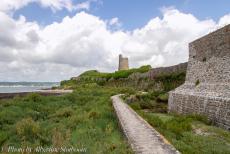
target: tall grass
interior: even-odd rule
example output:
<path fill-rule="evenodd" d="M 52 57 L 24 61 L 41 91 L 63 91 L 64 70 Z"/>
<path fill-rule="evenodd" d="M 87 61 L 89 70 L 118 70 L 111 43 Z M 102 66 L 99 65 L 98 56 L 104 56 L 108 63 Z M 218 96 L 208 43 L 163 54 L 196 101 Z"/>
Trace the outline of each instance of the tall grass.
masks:
<path fill-rule="evenodd" d="M 132 153 L 132 152 L 121 133 L 111 104 L 110 96 L 116 93 L 125 92 L 123 91 L 129 92 L 129 90 L 119 89 L 102 88 L 93 84 L 91 85 L 86 85 L 83 87 L 78 87 L 73 93 L 62 96 L 52 96 L 44 97 L 36 94 L 32 94 L 22 98 L 18 97 L 14 99 L 0 102 L 0 146 L 3 147 L 9 146 L 22 147 L 28 146 L 33 147 L 41 146 L 48 147 L 72 146 L 78 148 L 85 148 L 87 149 L 86 153 Z"/>
<path fill-rule="evenodd" d="M 230 132 L 216 127 L 211 125 L 210 121 L 205 116 L 199 115 L 187 115 L 167 114 L 167 101 L 168 97 L 167 93 L 158 91 L 153 91 L 147 94 L 141 95 L 139 93 L 135 95 L 136 97 L 135 101 L 130 103 L 130 106 L 144 118 L 151 125 L 156 129 L 170 141 L 181 153 L 188 154 L 205 153 L 203 154 L 217 153 L 221 153 L 225 154 L 230 153 Z M 123 98 L 128 102 L 129 97 L 127 96 Z"/>

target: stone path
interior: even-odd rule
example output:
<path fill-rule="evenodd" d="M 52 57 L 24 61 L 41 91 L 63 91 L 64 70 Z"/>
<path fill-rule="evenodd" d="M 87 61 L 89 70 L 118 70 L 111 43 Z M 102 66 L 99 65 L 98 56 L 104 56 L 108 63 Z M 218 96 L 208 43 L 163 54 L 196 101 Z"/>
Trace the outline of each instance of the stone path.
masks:
<path fill-rule="evenodd" d="M 169 144 L 170 143 L 154 129 L 142 118 L 118 97 L 120 96 L 118 95 L 111 97 L 115 111 L 119 120 L 119 122 L 123 130 L 123 131 L 127 138 L 129 143 L 131 146 L 134 152 L 140 154 L 179 154 L 179 153 L 173 146 Z"/>

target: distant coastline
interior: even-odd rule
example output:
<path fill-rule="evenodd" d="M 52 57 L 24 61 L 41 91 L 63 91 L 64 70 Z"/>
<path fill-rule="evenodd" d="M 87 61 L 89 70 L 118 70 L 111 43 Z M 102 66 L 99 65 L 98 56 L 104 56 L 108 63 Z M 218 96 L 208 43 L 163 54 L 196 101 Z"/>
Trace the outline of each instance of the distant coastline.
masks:
<path fill-rule="evenodd" d="M 17 93 L 30 92 L 34 92 L 38 90 L 47 89 L 49 89 L 53 87 L 59 86 L 61 84 L 58 82 L 0 82 L 0 94 L 3 93 Z"/>

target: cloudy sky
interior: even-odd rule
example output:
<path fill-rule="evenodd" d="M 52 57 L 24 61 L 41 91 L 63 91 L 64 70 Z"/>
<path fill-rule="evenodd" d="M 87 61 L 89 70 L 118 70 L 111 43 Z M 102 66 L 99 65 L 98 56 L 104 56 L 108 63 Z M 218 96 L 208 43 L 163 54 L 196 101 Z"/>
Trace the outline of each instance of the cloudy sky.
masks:
<path fill-rule="evenodd" d="M 230 23 L 230 0 L 161 0 L 112 0 L 7 0 L 0 0 L 0 81 L 58 81 L 69 78 L 89 69 L 97 69 L 101 71 L 116 71 L 118 63 L 118 54 L 122 54 L 129 57 L 131 67 L 136 67 L 149 64 L 153 67 L 168 66 L 184 62 L 188 60 L 188 43 L 204 35 Z"/>

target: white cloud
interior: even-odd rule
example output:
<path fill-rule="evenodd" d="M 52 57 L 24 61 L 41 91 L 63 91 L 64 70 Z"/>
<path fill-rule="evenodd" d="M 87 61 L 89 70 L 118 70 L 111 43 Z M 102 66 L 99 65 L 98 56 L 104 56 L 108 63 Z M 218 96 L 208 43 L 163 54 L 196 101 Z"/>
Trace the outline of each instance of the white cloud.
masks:
<path fill-rule="evenodd" d="M 34 2 L 39 4 L 43 7 L 50 7 L 53 11 L 60 10 L 64 8 L 70 11 L 72 11 L 74 9 L 74 5 L 72 4 L 72 0 L 1 0 L 0 11 L 7 12 L 17 10 L 23 7 L 24 7 L 30 3 L 34 3 Z"/>
<path fill-rule="evenodd" d="M 119 20 L 116 16 L 115 18 L 113 18 L 109 21 L 109 25 L 112 25 L 110 26 L 120 24 Z"/>
<path fill-rule="evenodd" d="M 220 18 L 218 26 L 221 27 L 225 26 L 225 25 L 229 24 L 230 18 L 230 13 Z"/>
<path fill-rule="evenodd" d="M 96 3 L 96 2 L 101 5 L 102 5 L 102 1 L 100 0 L 86 0 L 86 1 L 76 4 L 76 6 L 74 8 L 77 10 L 85 10 L 89 11 L 91 8 L 92 3 Z"/>
<path fill-rule="evenodd" d="M 76 9 L 79 10 L 85 10 L 83 9 L 88 10 L 90 9 L 90 1 L 86 1 L 81 3 L 80 3 L 76 5 Z"/>
<path fill-rule="evenodd" d="M 74 5 L 73 0 L 1 0 L 0 9 L 0 11 L 10 13 L 13 11 L 20 9 L 26 6 L 31 3 L 36 3 L 42 6 L 43 7 L 47 8 L 47 7 L 51 8 L 52 11 L 55 12 L 59 10 L 66 9 L 69 11 L 78 10 L 90 10 L 91 6 L 91 4 L 94 2 L 99 2 L 97 3 L 101 4 L 101 1 L 99 0 L 86 0 L 83 2 L 82 2 L 75 4 Z"/>
<path fill-rule="evenodd" d="M 117 17 L 116 17 L 112 18 L 112 19 L 108 21 L 108 24 L 110 28 L 116 30 L 120 28 L 121 28 L 122 24 Z"/>
<path fill-rule="evenodd" d="M 136 67 L 142 65 L 150 64 L 154 67 L 161 66 L 167 66 L 187 61 L 188 59 L 188 43 L 199 37 L 208 33 L 230 22 L 229 14 L 223 17 L 217 23 L 211 19 L 207 20 L 199 20 L 191 14 L 183 13 L 175 9 L 169 9 L 164 11 L 162 18 L 157 17 L 150 20 L 144 27 L 128 32 L 120 30 L 110 30 L 110 26 L 115 26 L 119 20 L 115 18 L 111 19 L 109 23 L 93 15 L 83 12 L 78 13 L 72 17 L 67 16 L 59 23 L 54 23 L 43 27 L 34 22 L 28 22 L 22 15 L 18 20 L 13 19 L 5 13 L 0 12 L 0 28 L 2 32 L 0 36 L 0 80 L 32 80 L 36 81 L 47 80 L 57 80 L 67 79 L 89 69 L 98 69 L 101 71 L 114 71 L 117 67 L 118 54 L 121 53 L 130 58 L 131 67 Z"/>

